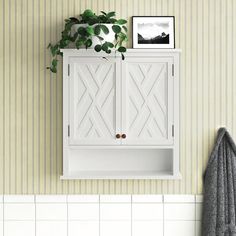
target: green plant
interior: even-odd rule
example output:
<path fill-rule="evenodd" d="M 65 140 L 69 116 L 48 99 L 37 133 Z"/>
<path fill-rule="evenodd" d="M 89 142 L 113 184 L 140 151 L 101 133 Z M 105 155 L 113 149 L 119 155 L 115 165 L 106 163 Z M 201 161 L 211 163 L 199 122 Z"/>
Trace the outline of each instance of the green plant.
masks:
<path fill-rule="evenodd" d="M 53 73 L 57 73 L 57 62 L 58 64 L 57 56 L 62 54 L 60 51 L 60 49 L 66 48 L 72 45 L 78 49 L 83 47 L 87 48 L 91 47 L 92 43 L 92 38 L 97 37 L 100 43 L 94 46 L 94 50 L 97 52 L 103 51 L 109 54 L 112 49 L 121 53 L 123 60 L 125 51 L 126 53 L 126 47 L 122 44 L 128 40 L 127 33 L 127 27 L 124 25 L 128 22 L 123 19 L 115 19 L 115 11 L 107 13 L 101 10 L 102 15 L 97 15 L 91 10 L 87 9 L 81 14 L 79 18 L 71 17 L 65 20 L 65 25 L 64 29 L 61 34 L 61 39 L 57 43 L 48 45 L 52 56 L 51 66 L 46 68 L 50 69 Z M 109 35 L 109 28 L 104 24 L 112 24 L 112 30 L 115 34 L 113 42 L 104 41 L 104 39 L 101 34 Z M 71 30 L 74 24 L 86 24 L 86 26 L 79 27 L 77 31 L 73 34 Z"/>

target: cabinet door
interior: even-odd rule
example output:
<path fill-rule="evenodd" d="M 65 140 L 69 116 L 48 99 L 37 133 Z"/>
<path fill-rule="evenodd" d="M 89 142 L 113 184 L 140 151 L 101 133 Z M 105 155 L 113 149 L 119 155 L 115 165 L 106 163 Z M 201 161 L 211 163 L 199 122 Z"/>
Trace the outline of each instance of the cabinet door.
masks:
<path fill-rule="evenodd" d="M 118 64 L 115 59 L 93 58 L 85 58 L 71 57 L 69 60 L 70 67 L 69 88 L 69 108 L 70 134 L 69 143 L 72 145 L 120 145 L 120 139 L 116 139 L 116 134 L 120 132 L 120 117 L 119 104 L 120 100 L 119 95 L 116 90 L 120 85 L 120 61 Z"/>
<path fill-rule="evenodd" d="M 126 138 L 122 140 L 122 144 L 131 145 L 167 145 L 173 143 L 172 131 L 173 117 L 173 82 L 172 69 L 173 59 L 168 57 L 160 58 L 143 58 L 127 57 L 122 63 L 122 133 L 126 134 Z"/>

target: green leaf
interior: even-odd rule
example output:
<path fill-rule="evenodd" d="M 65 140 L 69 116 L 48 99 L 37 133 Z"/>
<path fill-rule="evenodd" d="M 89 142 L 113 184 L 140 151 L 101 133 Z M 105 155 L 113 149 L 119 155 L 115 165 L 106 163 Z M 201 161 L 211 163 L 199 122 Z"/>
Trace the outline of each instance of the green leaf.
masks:
<path fill-rule="evenodd" d="M 112 30 L 115 32 L 113 33 L 117 33 L 121 32 L 121 27 L 117 25 L 113 25 L 112 28 Z"/>
<path fill-rule="evenodd" d="M 109 23 L 113 23 L 112 24 L 116 23 L 116 19 L 114 18 L 110 18 L 109 21 Z"/>
<path fill-rule="evenodd" d="M 57 59 L 53 59 L 52 62 L 52 66 L 55 67 L 57 66 L 58 60 Z"/>
<path fill-rule="evenodd" d="M 86 29 L 83 27 L 79 27 L 77 31 L 78 33 L 79 34 L 84 36 L 86 33 Z"/>
<path fill-rule="evenodd" d="M 102 14 L 107 15 L 104 11 L 101 11 Z"/>
<path fill-rule="evenodd" d="M 85 17 L 90 17 L 94 15 L 93 11 L 89 9 L 88 9 L 84 11 L 82 15 Z"/>
<path fill-rule="evenodd" d="M 78 49 L 83 45 L 85 44 L 86 39 L 82 37 L 78 39 L 75 44 L 77 49 Z"/>
<path fill-rule="evenodd" d="M 74 22 L 68 22 L 70 23 L 66 23 L 65 27 L 65 31 L 69 31 L 68 32 L 72 29 L 70 28 L 76 23 Z"/>
<path fill-rule="evenodd" d="M 92 44 L 92 40 L 90 39 L 88 39 L 85 43 L 86 48 L 91 47 Z"/>
<path fill-rule="evenodd" d="M 99 40 L 103 41 L 104 39 L 104 38 L 100 36 L 96 36 Z"/>
<path fill-rule="evenodd" d="M 59 47 L 57 43 L 56 45 L 52 46 L 51 44 L 50 50 L 53 57 L 56 55 L 59 50 Z"/>
<path fill-rule="evenodd" d="M 122 26 L 122 27 L 127 34 L 127 32 L 128 30 L 126 26 Z"/>
<path fill-rule="evenodd" d="M 71 39 L 72 42 L 76 42 L 74 41 L 76 40 L 78 36 L 78 32 L 76 32 Z"/>
<path fill-rule="evenodd" d="M 127 21 L 123 19 L 120 19 L 116 21 L 117 24 L 122 25 L 127 23 Z"/>
<path fill-rule="evenodd" d="M 114 44 L 110 42 L 107 42 L 107 46 L 111 48 L 115 47 L 114 46 Z"/>
<path fill-rule="evenodd" d="M 99 15 L 98 18 L 99 23 L 107 23 L 107 17 L 103 15 Z"/>
<path fill-rule="evenodd" d="M 107 26 L 104 25 L 100 25 L 101 28 L 105 35 L 106 33 L 106 36 L 109 32 L 109 28 L 108 30 Z"/>
<path fill-rule="evenodd" d="M 96 25 L 94 28 L 94 31 L 95 35 L 99 35 L 101 31 L 101 29 L 100 25 Z"/>
<path fill-rule="evenodd" d="M 126 52 L 126 48 L 122 46 L 118 48 L 118 51 L 122 53 L 125 52 Z"/>
<path fill-rule="evenodd" d="M 125 57 L 123 53 L 121 53 L 122 59 L 123 61 L 125 58 Z"/>
<path fill-rule="evenodd" d="M 50 67 L 50 71 L 54 73 L 57 73 L 57 68 L 55 67 Z"/>
<path fill-rule="evenodd" d="M 105 53 L 110 54 L 111 52 L 111 50 L 109 49 L 105 51 L 107 52 Z"/>
<path fill-rule="evenodd" d="M 77 24 L 78 22 L 79 24 L 79 20 L 78 19 L 74 17 L 70 17 L 69 20 Z"/>
<path fill-rule="evenodd" d="M 87 20 L 87 22 L 89 25 L 93 25 L 97 23 L 99 23 L 98 17 L 96 16 L 94 16 L 90 18 Z"/>
<path fill-rule="evenodd" d="M 119 36 L 119 41 L 120 45 L 124 42 L 122 41 L 127 41 L 127 39 L 128 39 L 126 34 L 122 32 L 121 32 L 117 35 Z"/>
<path fill-rule="evenodd" d="M 106 17 L 109 18 L 114 17 L 116 14 L 114 11 L 112 12 L 107 13 Z"/>
<path fill-rule="evenodd" d="M 98 44 L 98 46 L 97 44 L 94 48 L 96 52 L 100 52 L 102 48 L 102 46 Z"/>
<path fill-rule="evenodd" d="M 106 52 L 108 50 L 108 46 L 106 41 L 103 45 L 102 43 L 102 50 Z"/>
<path fill-rule="evenodd" d="M 86 30 L 89 35 L 94 35 L 94 31 L 93 27 L 89 26 L 87 26 Z"/>

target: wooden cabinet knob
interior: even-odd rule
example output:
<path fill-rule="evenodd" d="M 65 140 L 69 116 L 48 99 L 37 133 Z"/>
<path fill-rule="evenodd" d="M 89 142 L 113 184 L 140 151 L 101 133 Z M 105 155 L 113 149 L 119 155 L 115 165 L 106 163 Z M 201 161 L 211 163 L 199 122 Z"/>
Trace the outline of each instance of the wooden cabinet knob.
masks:
<path fill-rule="evenodd" d="M 120 134 L 116 134 L 116 138 L 119 139 L 121 138 L 121 135 Z"/>
<path fill-rule="evenodd" d="M 126 134 L 122 134 L 121 138 L 122 137 L 124 140 L 126 138 Z"/>

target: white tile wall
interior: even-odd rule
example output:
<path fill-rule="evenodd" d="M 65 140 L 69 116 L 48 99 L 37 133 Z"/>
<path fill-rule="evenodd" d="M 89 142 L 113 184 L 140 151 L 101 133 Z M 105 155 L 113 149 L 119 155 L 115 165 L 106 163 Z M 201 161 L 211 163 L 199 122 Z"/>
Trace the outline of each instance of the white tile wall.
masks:
<path fill-rule="evenodd" d="M 69 203 L 68 206 L 68 220 L 83 220 L 90 221 L 99 220 L 99 204 L 97 203 Z"/>
<path fill-rule="evenodd" d="M 36 206 L 36 220 L 58 220 L 56 221 L 65 220 L 66 222 L 67 218 L 67 204 L 65 203 L 37 203 Z"/>
<path fill-rule="evenodd" d="M 4 236 L 30 236 L 35 235 L 35 222 L 33 221 L 7 221 L 5 222 L 4 223 Z"/>
<path fill-rule="evenodd" d="M 163 220 L 163 204 L 161 203 L 133 203 L 132 206 L 132 219 L 135 220 Z"/>
<path fill-rule="evenodd" d="M 132 232 L 132 236 L 163 236 L 163 221 L 137 221 L 133 222 Z"/>
<path fill-rule="evenodd" d="M 195 235 L 195 222 L 193 221 L 165 221 L 164 226 L 165 236 L 190 236 Z"/>
<path fill-rule="evenodd" d="M 100 206 L 100 220 L 103 221 L 111 220 L 116 221 L 131 221 L 131 204 L 125 203 L 101 203 Z"/>
<path fill-rule="evenodd" d="M 0 195 L 0 236 L 112 236 L 196 236 L 200 236 L 201 232 L 202 196 L 186 195 L 86 195 L 5 195 L 4 197 Z"/>
<path fill-rule="evenodd" d="M 99 221 L 69 221 L 68 224 L 68 236 L 80 236 L 78 235 L 85 236 L 99 236 Z"/>
<path fill-rule="evenodd" d="M 131 236 L 131 221 L 101 221 L 100 224 L 100 236 Z"/>
<path fill-rule="evenodd" d="M 65 221 L 37 221 L 36 224 L 36 235 L 39 236 L 67 236 L 67 222 Z"/>
<path fill-rule="evenodd" d="M 33 220 L 34 222 L 35 218 L 35 204 L 31 203 L 5 203 L 4 206 L 4 219 L 8 221 L 18 221 L 23 220 L 21 221 Z"/>

